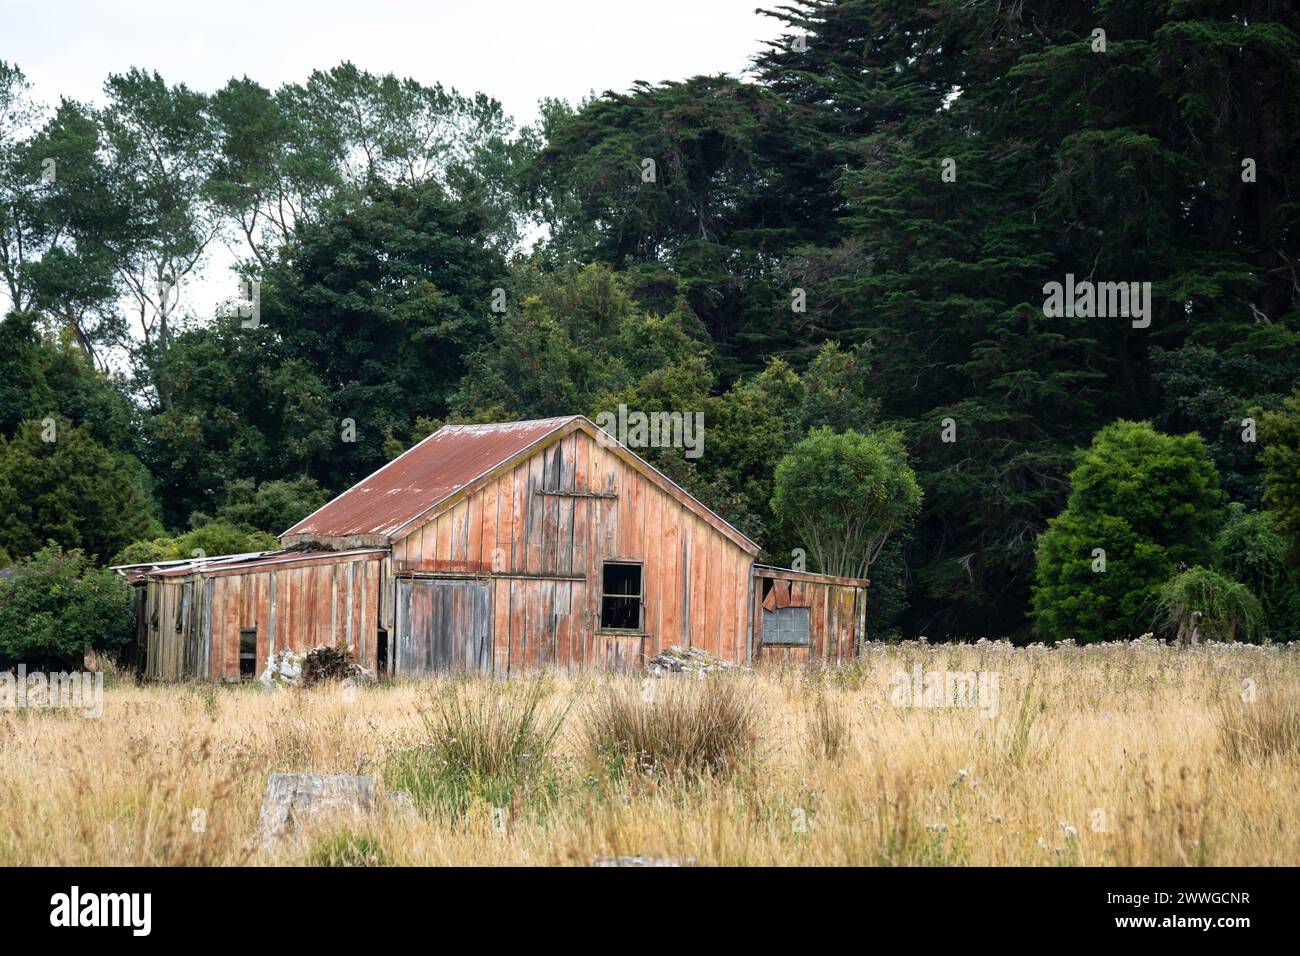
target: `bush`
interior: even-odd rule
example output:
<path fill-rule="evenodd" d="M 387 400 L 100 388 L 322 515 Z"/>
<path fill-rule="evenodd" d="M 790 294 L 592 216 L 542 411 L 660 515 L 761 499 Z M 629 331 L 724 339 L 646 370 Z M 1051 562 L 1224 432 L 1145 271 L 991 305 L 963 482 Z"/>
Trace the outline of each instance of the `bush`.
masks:
<path fill-rule="evenodd" d="M 1247 511 L 1244 505 L 1236 503 L 1229 506 L 1227 521 L 1214 541 L 1214 565 L 1216 569 L 1246 586 L 1259 600 L 1263 611 L 1262 631 L 1271 641 L 1288 641 L 1300 638 L 1300 586 L 1287 567 L 1287 540 L 1277 529 L 1275 515 L 1266 511 Z"/>
<path fill-rule="evenodd" d="M 87 649 L 116 650 L 132 637 L 131 591 L 125 581 L 116 573 L 91 566 L 79 550 L 64 551 L 52 543 L 18 564 L 12 577 L 0 578 L 0 658 L 11 663 L 25 662 L 32 666 L 61 665 L 79 666 Z"/>
<path fill-rule="evenodd" d="M 1198 435 L 1166 436 L 1145 423 L 1118 421 L 1099 431 L 1071 474 L 1071 491 L 1065 511 L 1052 520 L 1038 542 L 1033 607 L 1036 627 L 1046 640 L 1073 639 L 1084 642 L 1133 638 L 1146 629 L 1157 590 L 1180 564 L 1204 563 L 1209 557 L 1209 542 L 1220 518 L 1221 495 L 1215 468 Z"/>
<path fill-rule="evenodd" d="M 1206 568 L 1197 566 L 1178 574 L 1162 585 L 1157 594 L 1158 624 L 1172 637 L 1191 626 L 1192 614 L 1200 611 L 1202 632 L 1205 639 L 1235 641 L 1239 635 L 1248 638 L 1255 635 L 1263 619 L 1262 608 L 1254 595 L 1242 584 Z"/>
<path fill-rule="evenodd" d="M 277 538 L 265 532 L 249 532 L 220 519 L 208 521 L 181 535 L 173 537 L 160 537 L 134 542 L 117 553 L 112 562 L 117 565 L 196 558 L 196 551 L 207 557 L 263 551 L 277 550 L 280 546 Z"/>
<path fill-rule="evenodd" d="M 427 742 L 389 754 L 384 776 L 387 788 L 408 790 L 418 808 L 440 808 L 461 814 L 476 797 L 495 807 L 508 806 L 521 792 L 541 788 L 551 779 L 551 756 L 554 743 L 568 711 L 547 715 L 542 712 L 547 682 L 536 680 L 526 683 L 521 693 L 517 685 L 470 701 L 463 685 L 454 685 L 444 695 L 433 697 L 431 709 L 422 712 Z"/>
<path fill-rule="evenodd" d="M 728 774 L 737 768 L 754 743 L 758 712 L 743 685 L 721 676 L 692 681 L 668 680 L 651 685 L 655 690 L 652 700 L 628 689 L 611 691 L 592 707 L 585 724 L 585 743 L 589 756 L 617 776 L 631 769 L 648 774 L 691 777 Z"/>
<path fill-rule="evenodd" d="M 147 486 L 149 479 L 140 463 L 130 456 L 110 452 L 94 440 L 88 426 L 74 426 L 61 418 L 46 423 L 36 420 L 24 421 L 11 441 L 0 438 L 0 544 L 15 558 L 31 556 L 47 541 L 54 541 L 64 548 L 83 550 L 87 555 L 106 560 L 130 542 L 155 535 L 161 531 Z"/>

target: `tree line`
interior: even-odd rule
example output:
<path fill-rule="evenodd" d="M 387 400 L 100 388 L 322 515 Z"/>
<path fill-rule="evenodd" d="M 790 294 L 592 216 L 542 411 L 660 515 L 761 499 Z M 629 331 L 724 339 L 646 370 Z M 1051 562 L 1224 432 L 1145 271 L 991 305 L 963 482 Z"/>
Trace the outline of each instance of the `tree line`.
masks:
<path fill-rule="evenodd" d="M 208 94 L 139 69 L 108 77 L 100 106 L 65 100 L 43 109 L 16 65 L 0 63 L 0 273 L 11 306 L 0 330 L 0 548 L 18 562 L 53 542 L 99 563 L 253 549 L 441 424 L 635 408 L 705 412 L 706 452 L 697 460 L 665 448 L 645 455 L 787 565 L 800 550 L 822 569 L 870 575 L 872 633 L 1086 640 L 1134 636 L 1213 603 L 1220 631 L 1283 639 L 1300 632 L 1300 397 L 1300 240 L 1300 13 L 1280 0 L 1174 5 L 1156 1 L 1006 3 L 796 0 L 768 14 L 780 28 L 744 77 L 700 76 L 542 106 L 539 121 L 519 129 L 493 99 L 341 65 L 272 91 L 243 76 Z M 1067 277 L 1151 284 L 1149 325 L 1084 310 L 1048 315 L 1044 287 Z M 247 290 L 214 314 L 192 315 L 179 292 L 220 242 L 237 248 Z"/>

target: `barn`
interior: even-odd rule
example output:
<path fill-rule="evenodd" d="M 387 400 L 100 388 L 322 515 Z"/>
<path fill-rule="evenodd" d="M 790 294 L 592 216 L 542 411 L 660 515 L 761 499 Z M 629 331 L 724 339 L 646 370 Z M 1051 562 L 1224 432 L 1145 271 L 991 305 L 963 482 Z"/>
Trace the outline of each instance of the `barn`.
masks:
<path fill-rule="evenodd" d="M 444 427 L 281 534 L 279 551 L 120 567 L 137 591 L 137 667 L 152 679 L 202 678 L 236 680 L 259 672 L 276 651 L 346 643 L 363 666 L 391 675 L 452 672 L 504 675 L 549 668 L 635 668 L 672 645 L 699 648 L 729 661 L 842 662 L 854 656 L 865 637 L 866 581 L 758 565 L 759 546 L 585 417 L 571 416 L 544 420 Z"/>

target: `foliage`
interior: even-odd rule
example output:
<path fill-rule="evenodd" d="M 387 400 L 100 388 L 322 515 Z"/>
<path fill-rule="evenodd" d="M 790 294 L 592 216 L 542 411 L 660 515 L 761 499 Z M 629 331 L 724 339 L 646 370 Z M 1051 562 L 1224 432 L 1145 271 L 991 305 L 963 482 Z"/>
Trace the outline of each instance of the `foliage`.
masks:
<path fill-rule="evenodd" d="M 131 541 L 151 536 L 160 531 L 144 468 L 130 455 L 112 453 L 93 439 L 89 425 L 74 425 L 62 418 L 52 418 L 45 422 L 33 420 L 22 422 L 11 439 L 0 438 L 0 544 L 15 558 L 31 556 L 47 541 L 52 540 L 67 549 L 77 549 L 104 560 Z"/>
<path fill-rule="evenodd" d="M 1234 503 L 1228 508 L 1226 521 L 1214 540 L 1213 568 L 1245 586 L 1259 600 L 1263 615 L 1262 630 L 1275 642 L 1300 638 L 1300 586 L 1294 576 L 1288 573 L 1286 539 L 1276 531 L 1274 513 L 1266 511 L 1247 511 L 1242 503 Z"/>
<path fill-rule="evenodd" d="M 617 778 L 631 772 L 684 778 L 725 777 L 739 769 L 755 738 L 759 715 L 751 696 L 740 682 L 717 676 L 688 682 L 667 680 L 653 687 L 651 698 L 624 688 L 609 691 L 590 708 L 583 730 L 588 758 Z"/>
<path fill-rule="evenodd" d="M 1195 612 L 1200 612 L 1203 636 L 1207 639 L 1233 641 L 1240 635 L 1247 638 L 1254 637 L 1264 614 L 1258 600 L 1245 586 L 1212 570 L 1199 566 L 1194 566 L 1176 575 L 1159 588 L 1157 600 L 1159 624 L 1172 638 L 1180 628 L 1188 623 Z"/>
<path fill-rule="evenodd" d="M 66 550 L 51 542 L 17 564 L 11 577 L 0 578 L 0 661 L 25 662 L 30 666 L 51 663 L 80 666 L 82 654 L 90 648 L 111 649 L 119 647 L 131 637 L 131 595 L 129 586 L 116 573 L 94 567 L 79 549 Z"/>
<path fill-rule="evenodd" d="M 115 565 L 212 557 L 253 552 L 279 550 L 279 542 L 276 536 L 267 532 L 247 529 L 220 518 L 203 521 L 200 517 L 201 524 L 178 536 L 163 536 L 135 541 L 117 553 L 113 560 Z"/>
<path fill-rule="evenodd" d="M 853 430 L 838 434 L 823 426 L 814 430 L 776 466 L 772 506 L 776 515 L 806 547 L 814 569 L 829 574 L 865 577 L 891 534 L 904 527 L 920 508 L 922 495 L 897 433 L 863 434 Z"/>
<path fill-rule="evenodd" d="M 1050 640 L 1072 639 L 1083 642 L 1132 638 L 1145 631 L 1158 588 L 1179 565 L 1208 560 L 1210 543 L 1221 499 L 1215 470 L 1198 435 L 1172 436 L 1155 431 L 1149 424 L 1120 421 L 1099 431 L 1071 474 L 1071 492 L 1064 512 L 1051 521 L 1038 543 L 1034 612 L 1040 635 Z"/>
<path fill-rule="evenodd" d="M 1300 575 L 1300 390 L 1287 399 L 1282 409 L 1264 414 L 1259 421 L 1259 437 L 1264 447 L 1262 456 L 1266 471 L 1264 486 L 1264 500 L 1272 515 L 1277 531 L 1286 538 L 1289 556 L 1296 573 Z"/>
<path fill-rule="evenodd" d="M 303 518 L 322 507 L 327 502 L 327 494 L 312 477 L 291 480 L 268 481 L 257 484 L 247 479 L 237 479 L 226 486 L 223 500 L 216 510 L 215 519 L 250 532 L 258 531 L 273 535 L 282 533 Z"/>

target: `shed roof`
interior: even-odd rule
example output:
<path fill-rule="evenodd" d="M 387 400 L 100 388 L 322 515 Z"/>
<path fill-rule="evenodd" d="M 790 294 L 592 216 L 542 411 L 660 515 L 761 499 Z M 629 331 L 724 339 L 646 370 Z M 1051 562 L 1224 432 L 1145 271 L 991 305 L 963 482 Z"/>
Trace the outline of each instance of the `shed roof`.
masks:
<path fill-rule="evenodd" d="M 351 539 L 359 544 L 374 545 L 400 537 L 414 524 L 432 516 L 451 499 L 554 439 L 580 429 L 593 437 L 603 433 L 585 416 L 564 417 L 496 424 L 447 425 L 281 534 L 282 543 L 288 544 L 327 539 Z M 610 447 L 641 473 L 708 520 L 741 547 L 756 554 L 759 546 L 645 461 L 610 439 Z"/>
<path fill-rule="evenodd" d="M 371 548 L 340 552 L 325 550 L 283 550 L 245 553 L 241 554 L 111 566 L 132 582 L 144 577 L 153 578 L 166 578 L 183 577 L 199 572 L 207 576 L 244 573 L 288 565 L 297 566 L 323 560 L 335 562 L 345 559 L 360 559 L 368 556 L 377 557 L 384 554 L 384 550 Z"/>
<path fill-rule="evenodd" d="M 478 476 L 514 456 L 573 420 L 575 416 L 501 424 L 451 425 L 443 427 L 284 532 L 282 536 L 299 535 L 338 537 L 361 535 L 386 536 L 464 487 Z"/>

